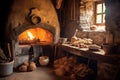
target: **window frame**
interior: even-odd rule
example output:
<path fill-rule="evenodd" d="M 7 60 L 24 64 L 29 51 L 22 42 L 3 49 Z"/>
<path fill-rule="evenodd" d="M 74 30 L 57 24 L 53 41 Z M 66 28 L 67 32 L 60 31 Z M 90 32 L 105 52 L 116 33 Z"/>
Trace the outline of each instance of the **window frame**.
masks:
<path fill-rule="evenodd" d="M 104 19 L 103 15 L 105 15 L 105 12 L 103 12 L 103 6 L 104 2 L 102 1 L 96 1 L 94 6 L 95 10 L 94 9 L 95 13 L 94 11 L 95 19 L 94 24 L 98 26 L 104 26 L 105 24 L 106 23 L 102 21 L 104 21 L 103 17 Z M 97 6 L 98 4 L 102 4 L 102 13 L 97 13 Z M 101 23 L 97 23 L 97 15 L 101 15 Z"/>

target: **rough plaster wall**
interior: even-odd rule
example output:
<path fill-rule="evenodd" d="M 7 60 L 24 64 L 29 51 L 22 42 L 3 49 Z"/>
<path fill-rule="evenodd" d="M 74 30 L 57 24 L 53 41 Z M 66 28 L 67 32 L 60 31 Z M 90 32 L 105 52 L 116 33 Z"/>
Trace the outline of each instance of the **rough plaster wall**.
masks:
<path fill-rule="evenodd" d="M 116 44 L 120 44 L 120 34 L 119 36 L 120 32 L 120 9 L 119 11 L 120 5 L 120 1 L 118 0 L 114 0 L 108 1 L 110 0 L 105 0 L 106 4 L 106 22 L 107 30 L 112 34 L 113 38 L 114 38 L 112 43 Z"/>
<path fill-rule="evenodd" d="M 46 23 L 56 28 L 56 36 L 54 37 L 59 37 L 59 31 L 60 33 L 58 18 L 55 10 L 51 1 L 52 0 L 14 0 L 13 5 L 11 9 L 11 10 L 8 20 L 7 28 L 7 32 L 8 34 L 11 33 L 12 29 L 13 29 L 24 24 L 24 25 L 29 24 L 30 24 L 29 20 L 28 22 L 26 18 L 27 18 L 30 12 L 31 7 L 32 8 L 36 8 L 36 10 L 34 10 L 34 13 L 41 18 L 41 23 Z"/>

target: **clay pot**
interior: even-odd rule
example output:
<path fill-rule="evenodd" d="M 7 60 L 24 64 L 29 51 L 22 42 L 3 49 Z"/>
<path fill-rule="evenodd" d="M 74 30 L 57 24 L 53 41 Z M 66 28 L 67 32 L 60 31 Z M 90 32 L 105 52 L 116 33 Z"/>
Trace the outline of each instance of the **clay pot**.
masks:
<path fill-rule="evenodd" d="M 67 38 L 60 38 L 59 41 L 60 44 L 63 44 L 67 42 Z"/>
<path fill-rule="evenodd" d="M 40 58 L 39 56 L 39 61 L 40 65 L 45 66 L 49 64 L 49 57 L 47 56 L 41 56 Z"/>
<path fill-rule="evenodd" d="M 12 60 L 13 61 L 2 63 L 0 63 L 0 76 L 5 76 L 9 75 L 13 73 L 13 67 L 14 61 Z"/>

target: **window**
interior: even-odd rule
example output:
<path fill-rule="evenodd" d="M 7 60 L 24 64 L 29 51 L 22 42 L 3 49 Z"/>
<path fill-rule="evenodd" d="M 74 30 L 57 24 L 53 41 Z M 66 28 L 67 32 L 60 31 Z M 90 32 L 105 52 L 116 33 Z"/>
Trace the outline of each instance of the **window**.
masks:
<path fill-rule="evenodd" d="M 95 5 L 95 25 L 104 25 L 105 21 L 105 4 L 102 2 L 96 2 Z"/>
<path fill-rule="evenodd" d="M 82 31 L 89 32 L 95 32 L 93 31 L 100 32 L 104 32 L 105 30 L 105 5 L 103 1 L 101 0 L 98 1 L 94 0 L 96 1 L 90 0 L 86 2 L 83 0 L 81 1 L 80 10 L 80 27 Z"/>

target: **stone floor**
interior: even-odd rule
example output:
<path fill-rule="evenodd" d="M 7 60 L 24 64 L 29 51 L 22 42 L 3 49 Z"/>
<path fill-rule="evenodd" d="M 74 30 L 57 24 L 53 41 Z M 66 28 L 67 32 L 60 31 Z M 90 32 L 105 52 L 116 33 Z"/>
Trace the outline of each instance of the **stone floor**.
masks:
<path fill-rule="evenodd" d="M 57 77 L 57 76 L 53 74 L 53 70 L 51 68 L 45 67 L 38 67 L 35 71 L 29 72 L 15 72 L 14 70 L 13 74 L 10 75 L 5 77 L 0 77 L 0 80 L 71 80 L 65 77 Z"/>

